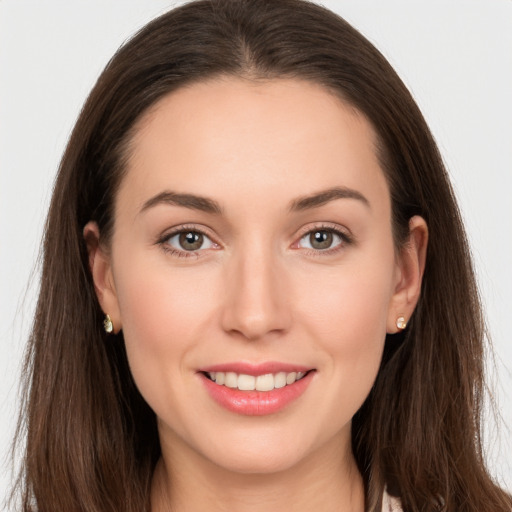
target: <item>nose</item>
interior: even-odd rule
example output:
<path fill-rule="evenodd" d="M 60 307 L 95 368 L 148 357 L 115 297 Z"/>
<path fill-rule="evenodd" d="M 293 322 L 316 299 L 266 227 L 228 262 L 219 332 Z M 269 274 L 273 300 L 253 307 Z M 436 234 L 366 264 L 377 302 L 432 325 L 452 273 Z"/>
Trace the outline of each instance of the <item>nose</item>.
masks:
<path fill-rule="evenodd" d="M 250 341 L 266 338 L 269 335 L 283 333 L 289 329 L 291 321 L 290 303 L 287 296 L 286 276 L 284 269 L 272 253 L 263 249 L 258 251 L 248 251 L 241 255 L 235 256 L 227 271 L 225 298 L 222 319 L 223 329 L 231 334 L 235 333 Z"/>

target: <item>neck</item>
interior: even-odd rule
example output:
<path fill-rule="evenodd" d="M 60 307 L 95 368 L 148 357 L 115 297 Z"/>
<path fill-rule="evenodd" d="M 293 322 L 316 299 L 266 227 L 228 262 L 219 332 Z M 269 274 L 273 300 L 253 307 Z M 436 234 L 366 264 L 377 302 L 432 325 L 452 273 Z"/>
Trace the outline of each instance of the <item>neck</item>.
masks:
<path fill-rule="evenodd" d="M 154 474 L 151 500 L 153 512 L 194 512 L 198 510 L 207 510 L 211 512 L 262 512 L 281 512 L 286 509 L 301 512 L 316 510 L 324 512 L 362 512 L 364 508 L 364 493 L 362 480 L 349 447 L 335 448 L 329 443 L 306 459 L 288 469 L 271 473 L 241 473 L 230 471 L 204 459 L 190 450 L 168 451 L 163 448 L 163 455 L 158 464 Z"/>

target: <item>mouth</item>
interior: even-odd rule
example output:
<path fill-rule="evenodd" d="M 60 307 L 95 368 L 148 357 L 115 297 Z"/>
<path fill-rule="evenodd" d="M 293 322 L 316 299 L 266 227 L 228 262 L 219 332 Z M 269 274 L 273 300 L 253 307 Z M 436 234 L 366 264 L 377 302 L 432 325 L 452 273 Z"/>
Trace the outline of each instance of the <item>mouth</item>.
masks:
<path fill-rule="evenodd" d="M 274 374 L 270 373 L 256 376 L 242 373 L 216 371 L 218 372 L 201 372 L 210 380 L 220 386 L 224 386 L 233 389 L 237 389 L 241 391 L 257 391 L 266 392 L 292 385 L 306 376 L 311 371 L 285 372 L 279 372 Z"/>
<path fill-rule="evenodd" d="M 268 363 L 256 365 L 241 363 L 232 364 L 220 365 L 201 369 L 198 373 L 209 395 L 217 404 L 231 412 L 251 416 L 259 416 L 273 414 L 288 408 L 290 404 L 297 401 L 307 391 L 317 370 L 305 367 L 278 363 Z"/>

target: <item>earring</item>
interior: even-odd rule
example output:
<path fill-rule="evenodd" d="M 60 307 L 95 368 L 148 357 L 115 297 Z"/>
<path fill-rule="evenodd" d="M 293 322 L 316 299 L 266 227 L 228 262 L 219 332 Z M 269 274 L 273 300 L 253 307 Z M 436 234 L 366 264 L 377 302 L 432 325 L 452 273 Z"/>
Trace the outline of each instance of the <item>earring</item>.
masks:
<path fill-rule="evenodd" d="M 396 325 L 399 330 L 402 330 L 406 328 L 407 324 L 404 317 L 403 316 L 399 316 L 396 321 Z"/>
<path fill-rule="evenodd" d="M 111 334 L 113 331 L 114 327 L 111 319 L 109 315 L 107 313 L 103 322 L 103 325 L 106 333 Z"/>

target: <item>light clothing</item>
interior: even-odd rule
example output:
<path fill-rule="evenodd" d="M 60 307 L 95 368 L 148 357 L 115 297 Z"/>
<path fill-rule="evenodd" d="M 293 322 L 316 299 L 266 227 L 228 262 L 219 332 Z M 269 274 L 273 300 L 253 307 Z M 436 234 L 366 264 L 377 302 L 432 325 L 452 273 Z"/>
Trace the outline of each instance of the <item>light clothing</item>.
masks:
<path fill-rule="evenodd" d="M 399 499 L 391 496 L 385 490 L 383 494 L 382 507 L 382 512 L 403 512 L 400 501 Z"/>

